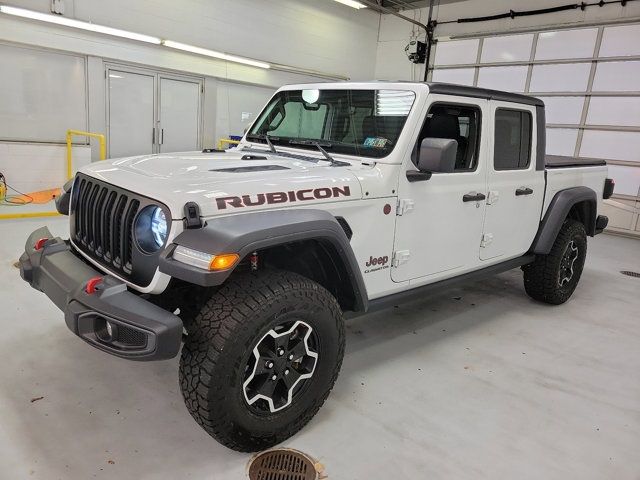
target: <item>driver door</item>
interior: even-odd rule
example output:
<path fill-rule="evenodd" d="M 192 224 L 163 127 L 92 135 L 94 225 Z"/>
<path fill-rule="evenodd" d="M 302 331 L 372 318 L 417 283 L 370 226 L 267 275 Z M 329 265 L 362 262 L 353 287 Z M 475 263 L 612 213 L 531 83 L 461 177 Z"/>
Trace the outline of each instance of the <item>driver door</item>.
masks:
<path fill-rule="evenodd" d="M 433 95 L 431 104 L 420 132 L 416 137 L 416 146 L 425 138 L 450 138 L 458 141 L 458 151 L 456 157 L 456 167 L 453 173 L 434 173 L 429 180 L 409 182 L 404 173 L 399 177 L 399 203 L 391 274 L 393 282 L 404 282 L 408 280 L 416 286 L 433 282 L 479 268 L 478 250 L 481 239 L 486 205 L 485 198 L 487 187 L 487 145 L 483 133 L 488 131 L 488 101 L 463 97 Z M 406 162 L 406 170 L 416 170 L 417 155 L 415 147 L 411 159 Z"/>

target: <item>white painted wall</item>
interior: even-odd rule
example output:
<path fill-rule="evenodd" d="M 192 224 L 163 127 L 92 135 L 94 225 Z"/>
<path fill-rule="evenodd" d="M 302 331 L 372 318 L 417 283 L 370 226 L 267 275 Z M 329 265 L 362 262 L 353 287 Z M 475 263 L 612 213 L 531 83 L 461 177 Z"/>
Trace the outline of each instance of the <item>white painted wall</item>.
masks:
<path fill-rule="evenodd" d="M 375 67 L 375 47 L 378 31 L 379 15 L 369 10 L 358 11 L 329 0 L 180 0 L 131 1 L 127 0 L 65 0 L 65 16 L 190 44 L 219 51 L 302 68 L 344 75 L 359 80 L 371 78 Z M 64 28 L 53 30 L 59 36 L 48 44 L 44 43 L 43 33 L 52 29 L 31 22 L 5 18 L 0 19 L 0 38 L 18 36 L 20 41 L 151 65 L 226 78 L 243 76 L 242 81 L 280 86 L 281 78 L 259 69 L 251 69 L 191 55 L 186 56 L 159 46 L 142 47 L 139 43 L 118 41 L 102 35 L 84 35 L 77 31 Z M 49 13 L 50 0 L 13 0 L 12 5 Z"/>
<path fill-rule="evenodd" d="M 545 28 L 619 21 L 628 21 L 640 19 L 640 2 L 629 2 L 625 7 L 615 4 L 598 7 L 588 7 L 584 12 L 579 9 L 556 13 L 511 19 L 505 19 L 475 23 L 465 23 L 439 24 L 435 30 L 436 38 L 446 38 L 452 36 L 481 34 L 485 33 L 533 30 Z M 416 27 L 410 23 L 391 15 L 381 15 L 376 62 L 375 78 L 386 80 L 422 80 L 424 75 L 424 65 L 413 67 L 406 57 L 404 48 L 413 36 L 424 41 L 425 34 L 424 30 Z M 533 2 L 526 0 L 451 0 L 434 8 L 433 18 L 439 22 L 463 18 L 483 16 L 507 12 L 511 9 L 518 11 L 547 8 L 567 3 L 560 0 L 537 0 Z M 423 9 L 403 11 L 404 14 L 426 23 L 428 16 L 428 9 Z"/>

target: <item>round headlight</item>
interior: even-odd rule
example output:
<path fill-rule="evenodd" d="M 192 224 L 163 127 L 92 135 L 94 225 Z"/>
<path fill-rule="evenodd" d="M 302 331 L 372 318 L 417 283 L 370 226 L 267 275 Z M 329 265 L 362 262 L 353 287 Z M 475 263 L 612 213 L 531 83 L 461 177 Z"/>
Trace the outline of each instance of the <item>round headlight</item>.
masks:
<path fill-rule="evenodd" d="M 139 246 L 144 252 L 151 253 L 155 253 L 165 244 L 168 231 L 168 226 L 165 214 L 161 207 L 154 206 L 148 206 L 141 211 L 136 221 L 135 229 L 137 242 Z"/>
<path fill-rule="evenodd" d="M 151 229 L 155 241 L 157 246 L 159 247 L 163 246 L 167 236 L 167 224 L 165 215 L 162 209 L 156 207 L 153 213 L 151 220 Z"/>

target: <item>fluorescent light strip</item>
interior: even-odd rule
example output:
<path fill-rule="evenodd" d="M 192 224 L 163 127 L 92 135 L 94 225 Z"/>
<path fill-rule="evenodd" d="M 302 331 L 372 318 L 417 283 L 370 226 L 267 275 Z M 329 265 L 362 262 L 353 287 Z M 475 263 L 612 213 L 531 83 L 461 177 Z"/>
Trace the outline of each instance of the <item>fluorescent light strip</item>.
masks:
<path fill-rule="evenodd" d="M 143 42 L 155 44 L 161 44 L 161 39 L 156 37 L 136 33 L 86 22 L 67 18 L 61 16 L 45 14 L 15 7 L 0 5 L 0 12 L 7 14 L 40 21 L 101 33 L 108 35 L 121 37 Z"/>
<path fill-rule="evenodd" d="M 268 63 L 237 56 L 227 54 L 199 47 L 168 40 L 163 40 L 162 44 L 167 47 L 206 56 L 243 64 L 265 69 L 269 69 L 270 65 Z"/>
<path fill-rule="evenodd" d="M 356 9 L 360 9 L 367 8 L 366 5 L 354 0 L 334 0 L 337 2 L 351 7 Z"/>
<path fill-rule="evenodd" d="M 0 13 L 56 24 L 128 39 L 165 46 L 171 48 L 228 61 L 265 69 L 272 68 L 269 63 L 215 51 L 182 43 L 127 31 L 91 23 L 72 19 L 66 17 L 41 13 L 25 9 L 4 5 L 0 5 Z M 358 3 L 352 0 L 335 0 L 357 8 L 365 8 L 364 5 Z M 297 69 L 291 68 L 292 72 Z M 357 3 L 360 7 L 355 6 Z"/>

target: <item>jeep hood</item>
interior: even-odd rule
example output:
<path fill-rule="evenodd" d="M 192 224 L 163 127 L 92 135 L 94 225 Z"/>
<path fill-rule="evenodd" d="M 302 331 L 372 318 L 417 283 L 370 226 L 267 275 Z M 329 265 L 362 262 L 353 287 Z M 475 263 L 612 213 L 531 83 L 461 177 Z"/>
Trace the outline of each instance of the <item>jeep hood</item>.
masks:
<path fill-rule="evenodd" d="M 355 161 L 348 166 L 331 166 L 327 161 L 314 156 L 315 152 L 303 152 L 311 161 L 285 157 L 264 152 L 231 151 L 225 152 L 204 153 L 192 152 L 140 156 L 97 162 L 83 168 L 81 172 L 111 184 L 159 201 L 168 207 L 174 220 L 183 218 L 183 207 L 186 202 L 198 202 L 203 217 L 268 209 L 298 206 L 357 199 L 362 198 L 362 190 L 355 171 L 373 168 Z"/>

